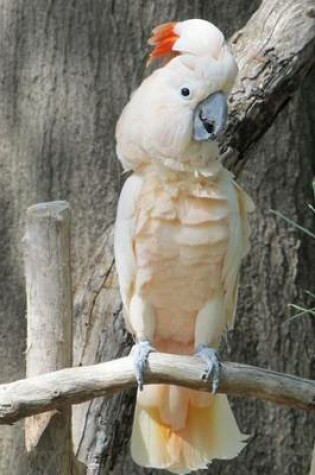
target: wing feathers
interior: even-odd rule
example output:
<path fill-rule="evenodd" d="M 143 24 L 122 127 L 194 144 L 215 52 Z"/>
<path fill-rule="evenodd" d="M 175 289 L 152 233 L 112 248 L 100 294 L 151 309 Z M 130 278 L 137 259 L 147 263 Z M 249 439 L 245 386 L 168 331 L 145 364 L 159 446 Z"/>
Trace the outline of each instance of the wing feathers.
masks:
<path fill-rule="evenodd" d="M 248 214 L 254 210 L 254 204 L 249 196 L 239 185 L 234 182 L 234 187 L 236 195 L 236 208 L 233 213 L 230 224 L 230 237 L 228 250 L 223 268 L 223 278 L 225 293 L 226 319 L 227 329 L 233 328 L 234 321 L 237 303 L 239 276 L 239 272 L 242 258 L 246 255 L 250 248 L 249 238 L 250 232 L 248 222 Z"/>
<path fill-rule="evenodd" d="M 115 226 L 114 248 L 115 252 L 115 261 L 118 274 L 121 295 L 124 306 L 127 307 L 130 299 L 135 277 L 135 266 L 133 248 L 133 242 L 134 226 L 136 202 L 142 185 L 143 180 L 138 174 L 132 174 L 127 180 L 122 190 L 119 201 Z"/>

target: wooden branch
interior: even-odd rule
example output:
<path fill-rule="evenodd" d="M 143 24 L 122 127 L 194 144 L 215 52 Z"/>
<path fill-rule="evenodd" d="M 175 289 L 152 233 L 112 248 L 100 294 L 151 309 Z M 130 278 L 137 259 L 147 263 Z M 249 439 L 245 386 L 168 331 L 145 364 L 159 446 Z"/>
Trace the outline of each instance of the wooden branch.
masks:
<path fill-rule="evenodd" d="M 246 159 L 245 155 L 252 145 L 256 143 L 270 126 L 279 112 L 285 106 L 315 63 L 315 5 L 313 0 L 264 0 L 259 8 L 244 27 L 233 36 L 231 41 L 240 69 L 237 83 L 232 92 L 228 126 L 222 145 L 222 150 L 231 149 L 227 156 L 226 165 L 237 174 L 243 167 Z"/>
<path fill-rule="evenodd" d="M 86 367 L 70 368 L 0 386 L 0 424 L 10 424 L 24 417 L 54 409 L 60 409 L 66 405 L 79 403 L 99 396 L 112 394 L 116 392 L 136 385 L 132 356 L 129 356 L 108 362 Z M 315 381 L 308 380 L 255 367 L 225 362 L 222 366 L 222 376 L 218 392 L 261 399 L 275 403 L 309 411 L 315 411 Z M 145 377 L 145 384 L 161 383 L 174 384 L 204 391 L 211 391 L 211 384 L 202 380 L 201 375 L 204 369 L 204 364 L 195 357 L 155 353 L 149 356 L 149 362 Z"/>
<path fill-rule="evenodd" d="M 27 336 L 26 369 L 27 377 L 32 377 L 71 366 L 72 337 L 71 333 L 72 321 L 72 303 L 70 271 L 70 207 L 68 203 L 63 201 L 36 204 L 27 209 L 26 218 L 26 228 L 24 240 L 27 305 Z M 71 446 L 71 411 L 68 407 L 64 407 L 61 415 L 53 411 L 35 415 L 25 421 L 25 440 L 27 451 L 33 450 L 32 459 L 34 472 L 44 473 L 47 466 L 53 464 L 54 473 L 69 473 L 68 469 L 71 464 L 72 455 Z M 47 438 L 43 437 L 44 433 L 49 434 Z"/>
<path fill-rule="evenodd" d="M 309 475 L 315 475 L 315 446 L 314 444 L 313 450 L 311 464 L 310 471 Z"/>

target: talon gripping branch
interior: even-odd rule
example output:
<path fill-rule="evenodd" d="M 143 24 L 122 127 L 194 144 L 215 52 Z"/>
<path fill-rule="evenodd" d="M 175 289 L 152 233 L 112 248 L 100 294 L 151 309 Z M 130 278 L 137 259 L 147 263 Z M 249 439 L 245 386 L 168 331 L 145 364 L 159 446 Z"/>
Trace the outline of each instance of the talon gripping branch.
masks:
<path fill-rule="evenodd" d="M 180 475 L 205 467 L 215 458 L 229 459 L 235 457 L 245 445 L 246 437 L 239 430 L 225 395 L 215 393 L 219 378 L 220 365 L 217 351 L 222 333 L 233 325 L 238 289 L 238 277 L 241 260 L 248 250 L 248 234 L 247 213 L 253 209 L 252 201 L 234 181 L 232 176 L 221 164 L 216 140 L 223 132 L 227 117 L 227 98 L 237 74 L 237 65 L 221 32 L 211 23 L 198 19 L 162 25 L 155 29 L 149 42 L 154 47 L 149 60 L 165 59 L 165 65 L 151 74 L 134 93 L 122 113 L 116 128 L 117 154 L 124 168 L 135 172 L 125 183 L 119 201 L 115 234 L 115 256 L 126 321 L 137 342 L 134 352 L 139 387 L 131 444 L 132 456 L 141 466 L 163 468 Z M 175 354 L 198 354 L 207 364 L 206 378 L 213 378 L 213 393 L 203 393 L 175 386 L 153 385 L 142 388 L 144 367 L 148 353 L 154 349 Z"/>

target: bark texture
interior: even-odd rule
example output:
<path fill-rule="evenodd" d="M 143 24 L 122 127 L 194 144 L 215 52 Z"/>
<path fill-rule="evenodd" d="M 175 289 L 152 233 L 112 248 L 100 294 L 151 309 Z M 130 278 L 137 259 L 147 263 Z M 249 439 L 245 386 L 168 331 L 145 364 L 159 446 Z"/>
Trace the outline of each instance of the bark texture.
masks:
<path fill-rule="evenodd" d="M 240 72 L 230 98 L 230 105 L 229 124 L 224 136 L 224 146 L 232 148 L 232 152 L 227 162 L 228 166 L 238 173 L 248 158 L 245 153 L 256 143 L 269 127 L 279 112 L 290 100 L 297 87 L 314 65 L 315 47 L 315 5 L 313 0 L 281 0 L 277 2 L 273 0 L 264 0 L 244 28 L 235 33 L 232 38 L 233 49 L 238 61 Z"/>
<path fill-rule="evenodd" d="M 314 288 L 314 273 L 311 268 L 311 263 L 314 259 L 314 242 L 270 213 L 269 209 L 275 209 L 311 228 L 314 224 L 312 213 L 307 208 L 306 203 L 313 200 L 311 182 L 314 175 L 314 100 L 313 87 L 315 76 L 313 71 L 290 103 L 285 107 L 263 139 L 251 152 L 241 180 L 256 202 L 257 208 L 252 221 L 252 250 L 243 268 L 240 305 L 238 311 L 238 323 L 230 339 L 229 358 L 237 361 L 258 363 L 275 370 L 292 372 L 298 375 L 315 379 L 314 338 L 314 319 L 306 316 L 289 323 L 284 323 L 290 315 L 288 304 L 306 302 L 305 290 Z M 246 473 L 250 474 L 249 466 L 254 466 L 257 474 L 264 473 L 297 475 L 308 472 L 315 433 L 314 419 L 300 415 L 293 411 L 258 404 L 254 406 L 245 401 L 237 409 L 238 419 L 245 422 L 245 429 L 253 434 L 252 446 L 235 463 L 236 474 L 242 472 L 242 463 L 246 465 Z M 230 467 L 225 473 L 235 473 Z"/>
<path fill-rule="evenodd" d="M 214 21 L 229 36 L 241 27 L 259 5 L 259 0 L 216 0 L 208 3 L 202 0 L 124 1 L 96 0 L 92 2 L 52 0 L 48 1 L 0 0 L 0 171 L 2 215 L 0 226 L 0 337 L 1 381 L 7 381 L 24 376 L 25 304 L 21 240 L 26 206 L 35 202 L 67 198 L 73 210 L 72 259 L 75 287 L 98 239 L 113 219 L 121 178 L 114 152 L 113 134 L 115 122 L 129 94 L 143 77 L 145 60 L 144 44 L 153 25 L 174 19 L 201 17 Z M 303 290 L 315 287 L 310 265 L 314 256 L 311 242 L 267 212 L 272 207 L 310 226 L 311 216 L 304 203 L 311 200 L 310 182 L 313 172 L 315 106 L 313 73 L 303 85 L 290 104 L 286 105 L 260 144 L 246 154 L 249 159 L 241 180 L 259 207 L 253 219 L 253 250 L 243 270 L 242 296 L 236 328 L 224 355 L 231 359 L 314 378 L 315 364 L 313 350 L 314 324 L 307 316 L 289 325 L 281 325 L 288 314 L 287 303 L 305 300 Z M 301 474 L 309 470 L 314 430 L 310 416 L 245 400 L 235 408 L 243 430 L 253 434 L 253 440 L 241 456 L 230 464 L 215 462 L 211 468 L 212 474 Z M 22 431 L 18 426 L 0 430 L 0 474 L 28 475 L 23 452 Z M 122 404 L 123 412 L 117 415 L 110 411 L 115 433 L 126 430 L 121 437 L 127 441 L 132 409 L 129 392 Z M 145 472 L 132 464 L 124 452 L 120 451 L 121 461 L 113 468 L 108 455 L 112 473 L 136 475 Z M 126 342 L 128 338 L 123 328 L 117 299 L 113 318 L 112 337 Z M 104 445 L 101 431 L 81 440 L 81 445 L 95 446 L 96 461 Z M 95 295 L 89 298 L 91 307 L 101 313 L 102 307 Z M 106 358 L 98 348 L 97 359 Z M 121 448 L 111 447 L 110 455 Z M 120 419 L 125 423 L 117 431 Z"/>

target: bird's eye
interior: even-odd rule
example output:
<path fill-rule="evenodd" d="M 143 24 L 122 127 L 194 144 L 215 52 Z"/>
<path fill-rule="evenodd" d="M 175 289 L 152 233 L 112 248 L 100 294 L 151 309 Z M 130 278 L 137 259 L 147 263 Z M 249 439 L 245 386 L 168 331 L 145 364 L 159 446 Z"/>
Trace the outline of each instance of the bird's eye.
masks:
<path fill-rule="evenodd" d="M 181 95 L 184 97 L 188 98 L 191 94 L 191 92 L 189 88 L 185 87 L 184 86 L 181 90 Z"/>

